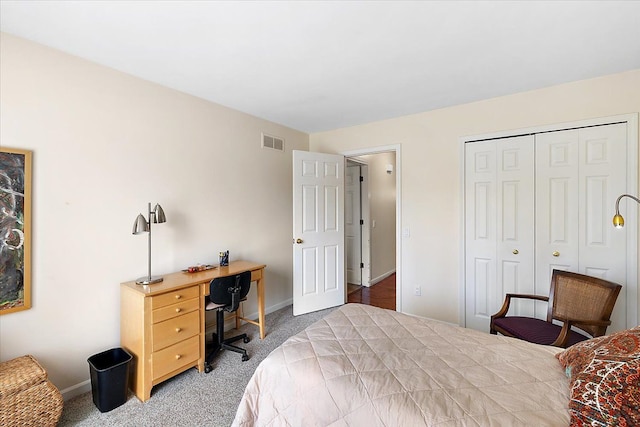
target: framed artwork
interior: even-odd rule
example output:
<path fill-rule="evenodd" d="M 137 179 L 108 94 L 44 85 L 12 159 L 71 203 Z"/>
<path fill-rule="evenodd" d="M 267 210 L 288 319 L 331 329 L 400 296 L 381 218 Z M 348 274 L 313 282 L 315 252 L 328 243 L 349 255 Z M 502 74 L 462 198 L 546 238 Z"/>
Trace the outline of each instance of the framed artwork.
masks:
<path fill-rule="evenodd" d="M 0 147 L 0 315 L 31 308 L 31 195 L 32 151 Z"/>

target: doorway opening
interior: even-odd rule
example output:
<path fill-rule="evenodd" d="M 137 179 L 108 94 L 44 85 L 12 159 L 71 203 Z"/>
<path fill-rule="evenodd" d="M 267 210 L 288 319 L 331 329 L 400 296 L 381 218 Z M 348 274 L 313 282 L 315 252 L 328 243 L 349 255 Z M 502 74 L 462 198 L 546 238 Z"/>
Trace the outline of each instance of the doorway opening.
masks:
<path fill-rule="evenodd" d="M 400 228 L 400 147 L 396 145 L 341 153 L 346 157 L 345 184 L 345 227 L 347 291 L 347 302 L 356 302 L 401 311 Z"/>

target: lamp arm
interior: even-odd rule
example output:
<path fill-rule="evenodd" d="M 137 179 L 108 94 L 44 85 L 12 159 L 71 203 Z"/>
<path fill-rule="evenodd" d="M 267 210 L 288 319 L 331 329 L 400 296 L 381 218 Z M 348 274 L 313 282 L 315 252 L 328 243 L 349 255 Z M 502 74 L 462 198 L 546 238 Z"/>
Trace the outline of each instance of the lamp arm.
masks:
<path fill-rule="evenodd" d="M 619 214 L 619 206 L 620 200 L 624 197 L 628 197 L 634 200 L 638 203 L 640 204 L 640 199 L 634 196 L 627 194 L 621 194 L 617 199 L 615 205 L 616 214 Z"/>

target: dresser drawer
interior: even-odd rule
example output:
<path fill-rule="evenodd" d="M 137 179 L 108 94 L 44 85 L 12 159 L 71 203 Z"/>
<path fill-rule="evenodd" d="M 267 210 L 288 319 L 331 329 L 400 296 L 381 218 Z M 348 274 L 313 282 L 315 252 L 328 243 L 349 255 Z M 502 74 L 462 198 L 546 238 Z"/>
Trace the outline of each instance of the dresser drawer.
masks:
<path fill-rule="evenodd" d="M 159 378 L 173 371 L 193 362 L 198 360 L 199 356 L 199 336 L 195 336 L 152 354 L 152 375 L 154 379 Z"/>
<path fill-rule="evenodd" d="M 157 351 L 190 337 L 199 334 L 200 330 L 199 311 L 195 311 L 152 325 L 153 352 Z"/>
<path fill-rule="evenodd" d="M 200 302 L 199 298 L 194 298 L 187 300 L 178 300 L 181 301 L 175 304 L 160 308 L 153 311 L 153 323 L 157 323 L 194 311 L 198 310 Z"/>
<path fill-rule="evenodd" d="M 153 310 L 170 305 L 174 304 L 182 300 L 185 300 L 195 298 L 199 296 L 200 288 L 199 286 L 194 286 L 185 288 L 163 294 L 152 296 L 152 308 Z"/>

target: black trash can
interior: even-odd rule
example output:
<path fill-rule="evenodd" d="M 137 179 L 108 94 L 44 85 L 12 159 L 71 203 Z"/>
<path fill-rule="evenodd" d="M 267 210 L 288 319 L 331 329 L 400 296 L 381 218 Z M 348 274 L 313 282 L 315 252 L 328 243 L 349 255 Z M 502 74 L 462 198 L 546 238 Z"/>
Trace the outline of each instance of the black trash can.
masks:
<path fill-rule="evenodd" d="M 102 412 L 108 412 L 125 403 L 127 399 L 128 389 L 129 365 L 132 357 L 127 351 L 122 348 L 114 348 L 91 356 L 88 360 L 90 367 L 90 373 L 93 401 L 97 408 Z"/>

